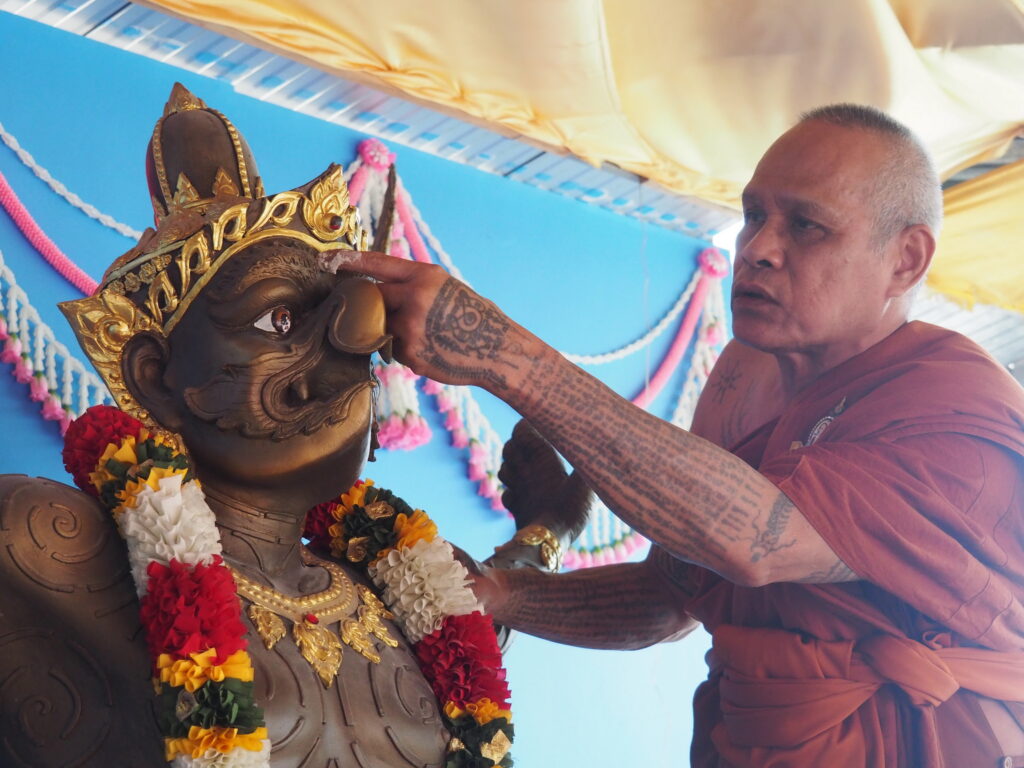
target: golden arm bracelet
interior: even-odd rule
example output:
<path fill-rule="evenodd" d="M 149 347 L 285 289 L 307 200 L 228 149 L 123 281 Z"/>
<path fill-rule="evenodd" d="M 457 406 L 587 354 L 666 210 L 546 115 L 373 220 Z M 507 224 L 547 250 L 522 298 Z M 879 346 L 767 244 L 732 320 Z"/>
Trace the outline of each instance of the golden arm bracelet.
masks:
<path fill-rule="evenodd" d="M 558 572 L 561 567 L 563 553 L 561 545 L 558 539 L 551 530 L 541 524 L 531 524 L 517 531 L 511 540 L 495 549 L 495 554 L 516 545 L 531 546 L 539 546 L 541 560 L 545 568 L 553 572 Z"/>

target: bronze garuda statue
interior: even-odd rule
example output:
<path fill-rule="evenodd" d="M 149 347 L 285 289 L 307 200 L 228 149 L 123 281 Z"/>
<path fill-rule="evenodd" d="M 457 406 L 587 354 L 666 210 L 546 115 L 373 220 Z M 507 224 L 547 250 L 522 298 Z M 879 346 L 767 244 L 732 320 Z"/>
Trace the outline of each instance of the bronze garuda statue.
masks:
<path fill-rule="evenodd" d="M 250 149 L 232 122 L 177 84 L 149 142 L 146 164 L 156 227 L 109 267 L 95 295 L 61 305 L 84 350 L 112 392 L 116 407 L 92 407 L 68 431 L 63 459 L 81 491 L 52 481 L 0 475 L 0 766 L 269 766 L 509 766 L 513 730 L 500 654 L 490 618 L 480 612 L 463 557 L 441 538 L 429 517 L 386 490 L 357 480 L 374 441 L 372 354 L 390 355 L 383 300 L 373 281 L 335 269 L 331 253 L 367 247 L 339 165 L 297 188 L 266 196 Z M 509 505 L 525 528 L 498 555 L 498 565 L 557 567 L 557 552 L 580 522 L 561 510 L 586 506 L 540 439 L 521 428 L 517 445 L 511 445 Z M 539 456 L 539 476 L 521 482 Z"/>

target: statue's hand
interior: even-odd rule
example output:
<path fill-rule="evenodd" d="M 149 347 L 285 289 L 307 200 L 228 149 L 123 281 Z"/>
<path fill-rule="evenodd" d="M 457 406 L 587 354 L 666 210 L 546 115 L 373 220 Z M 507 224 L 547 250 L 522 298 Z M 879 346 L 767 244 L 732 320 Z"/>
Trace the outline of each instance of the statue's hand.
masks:
<path fill-rule="evenodd" d="M 503 463 L 498 478 L 507 486 L 501 500 L 514 517 L 518 529 L 539 525 L 551 531 L 563 551 L 579 534 L 586 524 L 593 499 L 593 493 L 577 473 L 568 474 L 556 452 L 527 421 L 522 420 L 516 426 L 503 451 Z M 491 561 L 501 565 L 524 564 L 537 559 L 538 549 L 536 545 L 510 543 Z"/>

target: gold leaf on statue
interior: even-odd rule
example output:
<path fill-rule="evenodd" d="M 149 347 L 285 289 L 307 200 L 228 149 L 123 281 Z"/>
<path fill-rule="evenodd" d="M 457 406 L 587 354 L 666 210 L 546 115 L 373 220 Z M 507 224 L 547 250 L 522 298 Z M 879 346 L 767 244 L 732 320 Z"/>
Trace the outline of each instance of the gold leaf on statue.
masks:
<path fill-rule="evenodd" d="M 367 659 L 374 663 L 379 663 L 381 659 L 375 650 L 371 636 L 366 627 L 359 621 L 352 619 L 348 619 L 341 623 L 341 637 L 344 642 Z"/>
<path fill-rule="evenodd" d="M 307 620 L 293 624 L 293 638 L 303 657 L 313 668 L 327 689 L 332 685 L 342 662 L 343 647 L 336 634 Z"/>
<path fill-rule="evenodd" d="M 271 650 L 277 642 L 285 636 L 286 628 L 282 619 L 273 612 L 255 604 L 251 604 L 247 611 L 250 620 L 260 636 L 267 650 Z"/>
<path fill-rule="evenodd" d="M 371 503 L 365 506 L 365 511 L 369 519 L 376 520 L 393 516 L 395 512 L 394 508 L 389 504 L 383 500 L 379 500 Z"/>
<path fill-rule="evenodd" d="M 237 186 L 228 174 L 223 167 L 219 167 L 215 176 L 212 190 L 215 196 L 229 196 L 236 197 L 241 196 Z"/>
<path fill-rule="evenodd" d="M 499 729 L 488 744 L 481 744 L 480 751 L 481 756 L 496 763 L 500 763 L 511 748 L 511 742 L 502 730 Z"/>
<path fill-rule="evenodd" d="M 371 606 L 361 606 L 358 610 L 359 620 L 360 625 L 369 633 L 373 635 L 392 648 L 397 648 L 399 644 L 389 633 L 387 627 L 383 624 L 381 611 Z"/>
<path fill-rule="evenodd" d="M 369 539 L 368 535 L 363 537 L 357 537 L 349 540 L 346 555 L 348 560 L 354 563 L 358 563 L 366 559 L 368 552 L 367 543 Z"/>
<path fill-rule="evenodd" d="M 382 601 L 365 585 L 360 584 L 356 587 L 361 600 L 366 606 L 375 610 L 383 619 L 393 619 L 394 615 L 390 612 Z"/>

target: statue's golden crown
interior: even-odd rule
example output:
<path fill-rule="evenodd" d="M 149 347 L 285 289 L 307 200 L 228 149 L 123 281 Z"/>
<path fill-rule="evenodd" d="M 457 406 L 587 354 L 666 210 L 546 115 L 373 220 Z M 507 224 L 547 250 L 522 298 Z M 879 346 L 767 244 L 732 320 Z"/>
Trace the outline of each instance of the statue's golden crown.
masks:
<path fill-rule="evenodd" d="M 147 154 L 147 173 L 157 229 L 146 229 L 136 246 L 112 263 L 94 296 L 60 304 L 85 352 L 107 385 L 119 407 L 147 424 L 151 420 L 125 386 L 121 368 L 122 353 L 127 342 L 140 332 L 168 336 L 202 290 L 225 263 L 248 246 L 274 237 L 304 242 L 316 251 L 366 248 L 366 234 L 361 228 L 339 165 L 333 164 L 321 175 L 303 186 L 266 197 L 249 146 L 226 116 L 210 108 L 180 84 L 175 84 L 162 117 L 157 121 Z"/>

